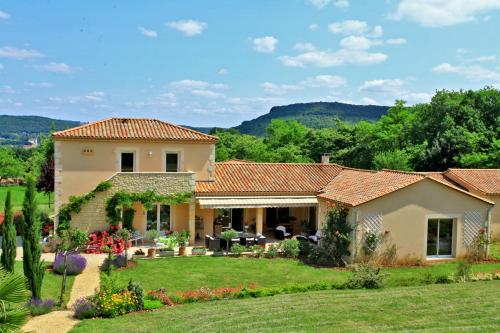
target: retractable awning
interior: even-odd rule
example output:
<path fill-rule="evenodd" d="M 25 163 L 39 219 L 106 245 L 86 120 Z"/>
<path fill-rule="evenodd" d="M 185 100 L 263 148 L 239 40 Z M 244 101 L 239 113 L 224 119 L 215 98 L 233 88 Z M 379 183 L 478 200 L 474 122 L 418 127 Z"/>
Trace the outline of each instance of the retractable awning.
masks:
<path fill-rule="evenodd" d="M 317 205 L 319 200 L 314 196 L 294 196 L 258 197 L 253 197 L 249 196 L 247 197 L 207 197 L 197 198 L 201 208 L 256 208 L 279 207 L 312 207 Z"/>

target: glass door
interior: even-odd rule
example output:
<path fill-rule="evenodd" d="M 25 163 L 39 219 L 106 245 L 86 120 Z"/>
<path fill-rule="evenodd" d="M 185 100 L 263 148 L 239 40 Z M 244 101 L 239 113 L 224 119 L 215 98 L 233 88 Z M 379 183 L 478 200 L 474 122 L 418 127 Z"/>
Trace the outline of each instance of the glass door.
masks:
<path fill-rule="evenodd" d="M 427 247 L 427 257 L 452 257 L 453 237 L 453 219 L 429 219 L 428 222 Z"/>
<path fill-rule="evenodd" d="M 167 205 L 155 205 L 153 208 L 147 211 L 146 226 L 146 230 L 155 230 L 160 233 L 164 234 L 168 231 L 172 230 L 171 211 L 171 206 Z"/>

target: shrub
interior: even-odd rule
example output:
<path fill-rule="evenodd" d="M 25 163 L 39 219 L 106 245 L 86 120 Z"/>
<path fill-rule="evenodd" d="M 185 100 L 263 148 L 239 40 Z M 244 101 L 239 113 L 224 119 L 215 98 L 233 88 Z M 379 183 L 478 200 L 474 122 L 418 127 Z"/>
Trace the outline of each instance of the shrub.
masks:
<path fill-rule="evenodd" d="M 153 290 L 148 292 L 147 299 L 152 300 L 156 300 L 160 301 L 163 305 L 171 306 L 175 305 L 171 298 L 167 295 L 164 288 L 161 288 L 157 290 Z"/>
<path fill-rule="evenodd" d="M 322 237 L 316 247 L 311 252 L 308 258 L 313 264 L 328 266 L 338 266 L 345 267 L 346 263 L 343 258 L 350 255 L 349 247 L 351 242 L 351 237 L 352 227 L 347 220 L 348 210 L 346 207 L 338 205 L 329 211 L 326 222 L 323 226 L 322 231 Z"/>
<path fill-rule="evenodd" d="M 153 241 L 155 239 L 159 238 L 160 235 L 158 231 L 156 230 L 147 230 L 144 236 L 145 241 L 146 240 Z"/>
<path fill-rule="evenodd" d="M 207 301 L 218 300 L 222 299 L 233 298 L 235 294 L 239 292 L 245 288 L 241 286 L 233 288 L 218 288 L 212 289 L 207 287 L 203 287 L 196 290 L 181 292 L 177 292 L 177 299 L 179 303 L 189 303 L 203 301 Z"/>
<path fill-rule="evenodd" d="M 237 243 L 236 243 L 231 246 L 230 251 L 234 256 L 239 256 L 244 252 L 246 251 L 246 247 Z"/>
<path fill-rule="evenodd" d="M 98 316 L 97 307 L 95 302 L 95 298 L 92 296 L 88 297 L 79 298 L 74 304 L 73 303 L 72 309 L 74 312 L 74 317 L 81 320 L 84 319 L 97 317 Z"/>
<path fill-rule="evenodd" d="M 67 255 L 66 264 L 67 262 L 67 275 L 77 275 L 81 273 L 85 268 L 87 264 L 87 260 L 81 255 L 77 253 L 71 253 Z M 64 268 L 64 253 L 58 253 L 54 262 L 53 267 L 54 272 L 59 274 L 63 274 Z"/>
<path fill-rule="evenodd" d="M 378 263 L 384 266 L 392 266 L 396 263 L 397 259 L 397 248 L 395 244 L 391 244 L 386 246 L 385 249 L 380 255 L 378 259 Z"/>
<path fill-rule="evenodd" d="M 99 315 L 107 318 L 111 318 L 131 312 L 137 310 L 137 301 L 134 294 L 128 290 L 124 290 L 117 293 L 114 293 L 108 290 L 102 290 L 96 294 L 96 307 Z"/>
<path fill-rule="evenodd" d="M 163 307 L 164 305 L 161 301 L 157 300 L 144 299 L 144 310 L 154 310 Z"/>
<path fill-rule="evenodd" d="M 125 251 L 125 247 L 129 247 L 131 244 L 126 244 L 122 237 L 114 234 L 117 230 L 113 229 L 108 232 L 106 231 L 91 233 L 89 236 L 89 245 L 93 248 L 88 250 L 87 249 L 87 253 L 104 253 L 103 249 L 107 247 L 115 254 L 121 253 Z"/>
<path fill-rule="evenodd" d="M 143 287 L 139 284 L 130 280 L 127 289 L 135 296 L 136 306 L 136 310 L 139 311 L 143 309 L 144 307 L 144 291 Z"/>
<path fill-rule="evenodd" d="M 260 258 L 264 255 L 265 249 L 259 245 L 253 245 L 251 248 L 251 250 L 255 253 L 256 257 Z"/>
<path fill-rule="evenodd" d="M 265 252 L 265 257 L 268 258 L 276 258 L 278 254 L 278 249 L 276 245 L 272 244 L 268 247 L 266 254 Z"/>
<path fill-rule="evenodd" d="M 471 281 L 472 277 L 473 277 L 472 268 L 472 263 L 467 260 L 459 262 L 455 273 L 454 276 L 455 281 L 460 282 L 464 282 Z"/>
<path fill-rule="evenodd" d="M 51 312 L 55 305 L 55 304 L 54 300 L 50 299 L 43 300 L 35 298 L 32 298 L 28 303 L 28 307 L 30 311 L 33 316 L 37 316 L 45 314 Z"/>
<path fill-rule="evenodd" d="M 300 252 L 300 244 L 298 240 L 294 239 L 284 239 L 286 240 L 281 241 L 279 245 L 279 247 L 286 257 L 293 258 L 297 258 Z"/>
<path fill-rule="evenodd" d="M 125 267 L 127 262 L 126 260 L 126 256 L 123 254 L 117 254 L 113 259 L 111 263 L 113 263 L 111 264 L 117 268 Z"/>
<path fill-rule="evenodd" d="M 435 283 L 438 284 L 449 284 L 454 282 L 453 278 L 447 275 L 440 275 L 435 279 Z"/>
<path fill-rule="evenodd" d="M 364 236 L 362 247 L 363 253 L 367 258 L 371 258 L 373 256 L 380 244 L 381 238 L 381 236 L 377 234 L 370 231 L 367 231 Z"/>
<path fill-rule="evenodd" d="M 378 289 L 383 287 L 383 281 L 386 275 L 380 271 L 380 268 L 376 268 L 372 265 L 368 264 L 361 264 L 354 267 L 354 273 L 347 283 L 347 287 L 351 289 L 358 289 L 362 288 L 371 289 Z"/>

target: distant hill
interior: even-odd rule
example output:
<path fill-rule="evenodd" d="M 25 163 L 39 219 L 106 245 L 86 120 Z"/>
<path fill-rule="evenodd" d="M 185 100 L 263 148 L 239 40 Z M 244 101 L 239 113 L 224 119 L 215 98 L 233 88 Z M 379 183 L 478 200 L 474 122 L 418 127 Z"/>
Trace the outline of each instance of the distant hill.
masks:
<path fill-rule="evenodd" d="M 41 134 L 49 134 L 52 125 L 54 122 L 56 130 L 61 130 L 76 126 L 81 125 L 81 122 L 76 121 L 60 120 L 37 116 L 22 116 L 0 115 L 0 145 L 4 144 L 13 145 L 21 145 L 28 144 L 28 139 L 36 138 Z"/>
<path fill-rule="evenodd" d="M 353 123 L 361 120 L 376 121 L 389 110 L 389 106 L 363 105 L 355 105 L 336 102 L 315 102 L 311 103 L 301 103 L 282 106 L 276 106 L 271 108 L 270 112 L 252 120 L 246 121 L 234 128 L 241 133 L 261 136 L 265 134 L 265 130 L 273 118 L 274 119 L 278 118 L 283 119 L 295 119 L 306 126 L 313 128 L 319 128 L 334 127 L 336 118 Z"/>

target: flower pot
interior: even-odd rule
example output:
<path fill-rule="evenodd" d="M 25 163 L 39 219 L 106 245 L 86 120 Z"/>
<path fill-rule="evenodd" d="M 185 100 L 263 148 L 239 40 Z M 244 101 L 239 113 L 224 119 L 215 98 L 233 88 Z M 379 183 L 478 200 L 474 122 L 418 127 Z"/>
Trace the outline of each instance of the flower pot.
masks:
<path fill-rule="evenodd" d="M 173 250 L 162 250 L 164 251 L 159 251 L 158 254 L 159 257 L 173 257 L 175 255 L 175 251 Z"/>
<path fill-rule="evenodd" d="M 179 246 L 179 256 L 186 256 L 186 248 L 185 246 L 181 246 L 180 248 Z"/>
<path fill-rule="evenodd" d="M 196 248 L 192 248 L 192 255 L 206 255 L 206 250 L 207 252 L 206 248 L 202 247 L 197 247 L 199 248 L 194 247 Z"/>
<path fill-rule="evenodd" d="M 149 249 L 148 250 L 148 255 L 146 255 L 150 258 L 155 258 L 156 256 L 156 250 L 155 248 L 151 248 Z"/>

